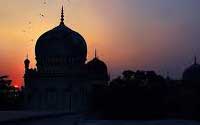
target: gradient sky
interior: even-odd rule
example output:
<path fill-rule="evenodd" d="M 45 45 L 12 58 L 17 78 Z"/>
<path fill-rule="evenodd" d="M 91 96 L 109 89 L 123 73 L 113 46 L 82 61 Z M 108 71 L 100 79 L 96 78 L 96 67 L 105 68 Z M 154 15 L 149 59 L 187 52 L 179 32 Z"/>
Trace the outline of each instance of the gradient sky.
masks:
<path fill-rule="evenodd" d="M 59 23 L 61 5 L 64 4 L 65 12 L 65 24 L 76 31 L 83 35 L 87 42 L 89 50 L 88 55 L 88 61 L 93 57 L 94 48 L 97 48 L 98 52 L 98 56 L 108 64 L 111 75 L 116 76 L 121 73 L 123 69 L 130 69 L 134 70 L 139 69 L 150 70 L 154 70 L 163 75 L 167 75 L 167 71 L 174 78 L 180 78 L 184 69 L 188 66 L 193 63 L 193 59 L 195 55 L 200 58 L 200 21 L 199 10 L 200 0 L 69 0 L 48 0 L 46 5 L 42 4 L 44 0 L 0 0 L 0 74 L 8 74 L 13 81 L 14 84 L 21 85 L 23 82 L 23 77 L 24 67 L 23 62 L 28 52 L 31 62 L 31 67 L 35 67 L 35 56 L 34 51 L 36 40 L 41 34 L 58 25 Z M 40 13 L 45 15 L 44 18 L 40 16 Z"/>

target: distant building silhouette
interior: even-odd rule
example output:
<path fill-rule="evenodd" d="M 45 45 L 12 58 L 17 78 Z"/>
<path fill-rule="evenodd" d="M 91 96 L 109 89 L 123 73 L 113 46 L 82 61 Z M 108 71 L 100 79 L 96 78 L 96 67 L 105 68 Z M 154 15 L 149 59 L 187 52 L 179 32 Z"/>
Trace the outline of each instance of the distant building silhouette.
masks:
<path fill-rule="evenodd" d="M 183 74 L 183 80 L 186 81 L 199 82 L 200 80 L 200 64 L 197 63 L 197 59 L 195 56 L 194 61 L 194 62 L 190 67 L 186 68 L 186 69 Z"/>
<path fill-rule="evenodd" d="M 95 55 L 94 59 L 93 59 L 87 63 L 87 65 L 89 73 L 90 79 L 94 80 L 95 82 L 100 81 L 101 84 L 102 81 L 106 81 L 105 82 L 109 80 L 109 78 L 106 64 L 97 57 L 97 53 L 95 49 Z"/>
<path fill-rule="evenodd" d="M 24 91 L 25 95 L 25 105 L 27 109 L 34 110 L 58 110 L 70 112 L 82 112 L 88 110 L 88 102 L 93 84 L 97 83 L 100 84 L 105 84 L 109 81 L 109 77 L 106 64 L 102 61 L 96 56 L 93 60 L 86 64 L 87 56 L 87 45 L 83 37 L 78 33 L 74 31 L 67 27 L 64 23 L 64 11 L 62 6 L 61 19 L 60 25 L 45 33 L 38 39 L 35 47 L 35 51 L 37 64 L 36 63 L 37 68 L 31 70 L 29 67 L 30 62 L 28 58 L 24 61 L 25 67 L 25 72 L 24 77 L 25 87 Z"/>

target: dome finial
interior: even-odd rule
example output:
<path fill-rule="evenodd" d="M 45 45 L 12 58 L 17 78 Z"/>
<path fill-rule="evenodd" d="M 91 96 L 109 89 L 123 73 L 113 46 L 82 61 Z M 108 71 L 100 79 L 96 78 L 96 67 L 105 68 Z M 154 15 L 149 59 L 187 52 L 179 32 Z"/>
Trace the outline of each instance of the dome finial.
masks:
<path fill-rule="evenodd" d="M 64 24 L 64 9 L 62 5 L 61 16 L 61 20 L 60 24 Z"/>
<path fill-rule="evenodd" d="M 28 53 L 27 52 L 26 59 L 29 59 Z"/>

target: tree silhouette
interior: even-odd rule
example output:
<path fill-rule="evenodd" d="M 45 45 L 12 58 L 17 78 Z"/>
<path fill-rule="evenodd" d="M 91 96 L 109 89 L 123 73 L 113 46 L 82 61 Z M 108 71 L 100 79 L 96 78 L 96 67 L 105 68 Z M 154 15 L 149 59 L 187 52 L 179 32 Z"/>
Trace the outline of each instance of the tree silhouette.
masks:
<path fill-rule="evenodd" d="M 19 88 L 15 88 L 14 86 L 11 86 L 12 80 L 7 79 L 10 77 L 8 76 L 4 75 L 6 76 L 0 76 L 0 109 L 3 110 L 15 109 L 19 106 L 17 105 L 22 102 L 22 96 L 20 91 Z"/>
<path fill-rule="evenodd" d="M 167 78 L 161 77 L 163 76 L 157 74 L 153 71 L 144 71 L 140 70 L 136 71 L 129 70 L 125 70 L 122 75 L 110 81 L 109 86 L 95 86 L 94 89 L 92 101 L 93 103 L 93 109 L 100 114 L 105 118 L 113 119 L 137 119 L 168 118 L 172 117 L 173 118 L 200 118 L 200 102 L 198 98 L 200 97 L 199 91 L 200 89 L 200 85 L 193 85 L 192 82 L 187 81 L 187 83 L 180 80 L 172 80 Z"/>

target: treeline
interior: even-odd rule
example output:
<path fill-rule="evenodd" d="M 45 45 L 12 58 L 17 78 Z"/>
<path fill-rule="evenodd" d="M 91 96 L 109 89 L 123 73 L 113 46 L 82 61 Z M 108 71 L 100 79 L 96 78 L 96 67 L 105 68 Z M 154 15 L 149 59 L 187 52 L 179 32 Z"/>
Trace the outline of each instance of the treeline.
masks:
<path fill-rule="evenodd" d="M 93 90 L 92 105 L 92 111 L 98 114 L 100 117 L 116 119 L 136 119 L 171 118 L 194 119 L 198 119 L 200 115 L 200 101 L 199 99 L 200 95 L 199 90 L 200 92 L 200 87 L 197 82 L 193 82 L 178 80 L 172 80 L 169 78 L 165 78 L 160 75 L 158 75 L 153 71 L 138 71 L 134 72 L 134 71 L 129 70 L 123 72 L 121 76 L 117 78 L 112 80 L 109 84 L 105 85 L 96 85 Z"/>
<path fill-rule="evenodd" d="M 8 79 L 8 76 L 0 76 L 0 110 L 16 110 L 20 109 L 22 105 L 23 99 L 22 91 L 20 91 L 20 89 L 15 87 L 11 85 L 12 82 L 13 81 Z"/>

